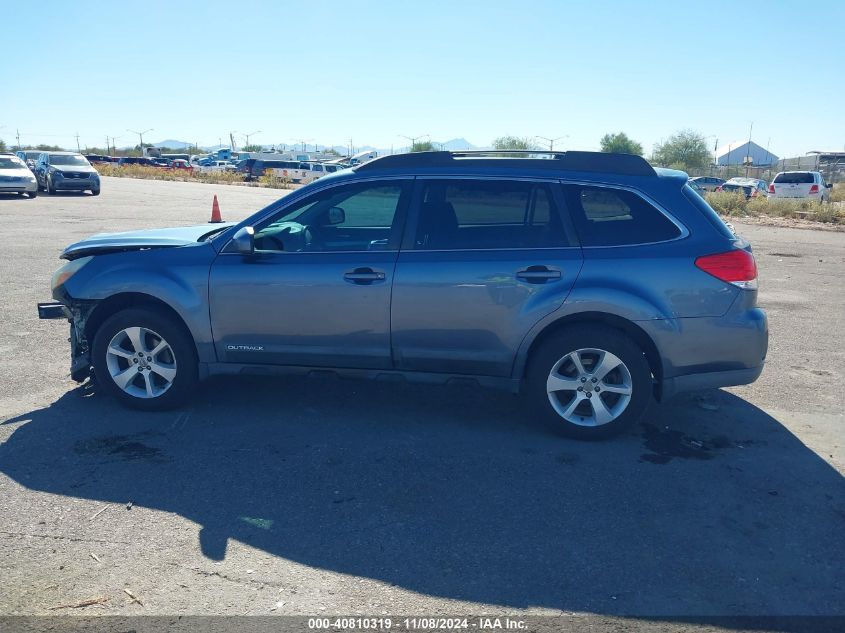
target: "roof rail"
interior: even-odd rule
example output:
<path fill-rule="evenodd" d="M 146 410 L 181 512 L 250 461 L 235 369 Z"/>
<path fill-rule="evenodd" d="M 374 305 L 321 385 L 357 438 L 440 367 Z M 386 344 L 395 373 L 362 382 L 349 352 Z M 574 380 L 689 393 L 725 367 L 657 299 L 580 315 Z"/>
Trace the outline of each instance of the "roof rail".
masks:
<path fill-rule="evenodd" d="M 624 175 L 657 177 L 654 168 L 641 156 L 628 154 L 576 151 L 559 152 L 543 150 L 471 150 L 467 151 L 442 151 L 420 152 L 390 155 L 378 158 L 356 167 L 356 171 L 365 170 L 401 168 L 426 168 L 463 166 L 468 167 L 493 166 L 490 161 L 497 160 L 496 167 L 518 168 L 527 166 L 524 161 L 531 161 L 530 168 L 535 169 L 547 169 L 561 171 L 575 171 L 609 173 Z"/>

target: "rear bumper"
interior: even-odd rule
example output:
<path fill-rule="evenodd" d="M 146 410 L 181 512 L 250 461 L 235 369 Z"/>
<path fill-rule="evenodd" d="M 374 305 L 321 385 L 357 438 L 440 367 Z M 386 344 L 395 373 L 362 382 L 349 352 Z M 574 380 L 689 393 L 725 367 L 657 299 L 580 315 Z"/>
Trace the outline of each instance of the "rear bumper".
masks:
<path fill-rule="evenodd" d="M 661 390 L 661 399 L 665 400 L 683 392 L 742 385 L 753 383 L 761 375 L 764 365 L 761 364 L 757 367 L 742 369 L 692 374 L 665 379 L 662 383 Z"/>
<path fill-rule="evenodd" d="M 666 399 L 679 392 L 739 385 L 754 382 L 761 374 L 768 349 L 768 324 L 765 312 L 758 307 L 748 307 L 755 300 L 748 296 L 742 296 L 735 307 L 722 317 L 685 318 L 669 320 L 638 322 L 652 339 L 662 362 L 662 379 L 658 384 L 657 396 L 661 399 Z"/>

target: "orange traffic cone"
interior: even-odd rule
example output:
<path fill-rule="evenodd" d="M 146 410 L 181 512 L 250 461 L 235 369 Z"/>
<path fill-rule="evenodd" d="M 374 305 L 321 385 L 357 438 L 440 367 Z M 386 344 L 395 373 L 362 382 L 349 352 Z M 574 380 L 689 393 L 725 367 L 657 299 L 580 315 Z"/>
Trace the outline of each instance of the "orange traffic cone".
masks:
<path fill-rule="evenodd" d="M 213 199 L 211 217 L 208 223 L 221 223 L 223 222 L 218 201 L 216 194 L 215 194 Z"/>

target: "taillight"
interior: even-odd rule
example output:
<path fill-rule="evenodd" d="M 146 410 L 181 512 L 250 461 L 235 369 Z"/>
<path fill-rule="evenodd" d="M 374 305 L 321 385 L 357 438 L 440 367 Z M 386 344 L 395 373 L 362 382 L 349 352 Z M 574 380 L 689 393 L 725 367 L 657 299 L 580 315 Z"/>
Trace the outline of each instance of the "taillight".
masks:
<path fill-rule="evenodd" d="M 757 289 L 757 271 L 755 259 L 751 253 L 745 250 L 738 249 L 731 251 L 699 257 L 695 260 L 696 267 L 721 280 L 744 289 Z"/>
<path fill-rule="evenodd" d="M 819 191 L 819 187 L 817 184 L 813 184 L 810 189 L 809 192 L 811 194 L 817 194 Z"/>
<path fill-rule="evenodd" d="M 768 193 L 774 194 L 775 192 L 775 188 L 773 183 L 770 183 L 768 187 Z"/>

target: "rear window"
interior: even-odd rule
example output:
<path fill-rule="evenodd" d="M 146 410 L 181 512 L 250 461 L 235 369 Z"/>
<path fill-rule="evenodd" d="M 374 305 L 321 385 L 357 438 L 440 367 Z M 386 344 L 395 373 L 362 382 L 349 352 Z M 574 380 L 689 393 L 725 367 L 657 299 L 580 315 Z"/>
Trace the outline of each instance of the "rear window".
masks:
<path fill-rule="evenodd" d="M 809 172 L 790 172 L 788 173 L 781 173 L 776 176 L 773 182 L 781 184 L 810 184 L 814 183 L 814 175 Z"/>
<path fill-rule="evenodd" d="M 611 188 L 575 185 L 565 185 L 566 200 L 580 237 L 583 246 L 613 246 L 643 244 L 670 240 L 679 237 L 681 232 L 677 226 L 655 207 L 633 192 Z"/>

